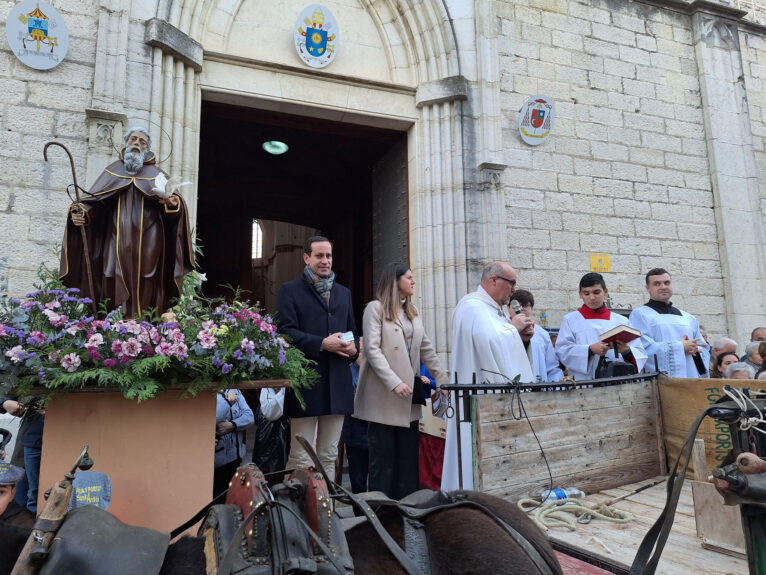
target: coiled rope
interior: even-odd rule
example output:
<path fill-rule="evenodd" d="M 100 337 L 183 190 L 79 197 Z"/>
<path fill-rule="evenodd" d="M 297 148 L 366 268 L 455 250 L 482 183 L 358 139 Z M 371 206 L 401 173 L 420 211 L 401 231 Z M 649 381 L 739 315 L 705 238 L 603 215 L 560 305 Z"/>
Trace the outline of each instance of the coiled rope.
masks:
<path fill-rule="evenodd" d="M 598 510 L 585 506 L 581 500 L 568 498 L 542 503 L 532 498 L 523 498 L 518 501 L 518 507 L 527 514 L 531 514 L 532 519 L 539 525 L 545 529 L 560 527 L 565 527 L 571 531 L 575 531 L 578 523 L 589 523 L 593 518 L 615 523 L 626 523 L 633 519 L 633 515 L 625 511 L 619 510 L 607 505 L 601 505 Z"/>

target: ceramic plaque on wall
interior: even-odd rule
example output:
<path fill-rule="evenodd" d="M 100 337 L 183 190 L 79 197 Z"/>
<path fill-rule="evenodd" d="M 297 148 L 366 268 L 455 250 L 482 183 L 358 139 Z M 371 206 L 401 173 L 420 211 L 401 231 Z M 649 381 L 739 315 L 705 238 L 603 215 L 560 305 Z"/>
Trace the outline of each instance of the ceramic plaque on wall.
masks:
<path fill-rule="evenodd" d="M 37 0 L 23 0 L 11 9 L 6 24 L 6 35 L 11 49 L 18 59 L 27 66 L 39 70 L 47 70 L 55 67 L 63 60 L 68 51 L 69 37 L 66 25 L 60 13 L 50 5 L 45 2 Z"/>
<path fill-rule="evenodd" d="M 519 128 L 521 137 L 524 142 L 534 146 L 542 144 L 548 137 L 553 129 L 555 118 L 555 109 L 552 99 L 544 95 L 536 95 L 529 99 L 521 109 L 519 117 Z"/>
<path fill-rule="evenodd" d="M 294 34 L 295 47 L 298 55 L 303 62 L 314 68 L 322 68 L 330 64 L 336 56 L 339 40 L 338 24 L 331 12 L 326 8 L 317 4 L 306 7 L 301 13 L 295 23 Z"/>

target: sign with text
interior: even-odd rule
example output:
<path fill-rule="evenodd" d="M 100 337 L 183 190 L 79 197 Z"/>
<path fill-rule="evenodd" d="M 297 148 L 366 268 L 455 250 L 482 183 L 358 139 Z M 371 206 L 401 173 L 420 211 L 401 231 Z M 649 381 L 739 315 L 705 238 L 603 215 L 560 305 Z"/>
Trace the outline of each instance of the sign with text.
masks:
<path fill-rule="evenodd" d="M 590 272 L 607 273 L 611 271 L 610 255 L 605 253 L 590 252 Z"/>

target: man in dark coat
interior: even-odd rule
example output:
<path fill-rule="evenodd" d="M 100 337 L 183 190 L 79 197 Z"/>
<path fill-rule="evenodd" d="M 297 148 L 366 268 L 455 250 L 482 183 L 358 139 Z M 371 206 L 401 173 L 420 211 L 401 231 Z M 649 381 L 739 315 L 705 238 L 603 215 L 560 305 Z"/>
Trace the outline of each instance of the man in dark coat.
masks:
<path fill-rule="evenodd" d="M 292 441 L 287 467 L 309 467 L 310 460 L 302 447 L 294 439 L 299 433 L 315 444 L 320 461 L 333 480 L 337 448 L 345 415 L 353 412 L 353 387 L 349 365 L 358 356 L 358 344 L 355 338 L 355 325 L 350 290 L 335 282 L 335 275 L 332 271 L 332 245 L 326 237 L 312 236 L 305 242 L 303 258 L 306 265 L 302 277 L 282 285 L 278 293 L 277 306 L 277 322 L 281 332 L 291 338 L 293 344 L 309 358 L 318 363 L 313 368 L 318 372 L 319 378 L 311 389 L 301 391 L 307 407 L 303 411 L 291 393 L 286 396 L 285 413 L 290 418 Z"/>
<path fill-rule="evenodd" d="M 108 166 L 81 201 L 81 210 L 76 203 L 71 206 L 63 243 L 59 275 L 67 286 L 80 288 L 82 295 L 91 297 L 98 303 L 108 301 L 109 310 L 122 306 L 126 318 L 135 318 L 150 308 L 156 308 L 158 316 L 168 307 L 170 298 L 180 296 L 184 275 L 195 268 L 187 210 L 183 200 L 168 183 L 166 175 L 155 165 L 156 157 L 150 150 L 151 140 L 147 132 L 135 127 L 127 133 L 120 159 Z M 93 276 L 94 294 L 90 293 L 81 230 L 84 224 Z"/>

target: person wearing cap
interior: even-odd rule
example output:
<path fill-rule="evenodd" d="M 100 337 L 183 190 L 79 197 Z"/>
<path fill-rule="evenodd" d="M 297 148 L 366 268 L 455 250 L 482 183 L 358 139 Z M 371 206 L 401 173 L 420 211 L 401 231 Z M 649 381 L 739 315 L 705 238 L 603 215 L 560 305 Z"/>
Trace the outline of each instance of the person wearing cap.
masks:
<path fill-rule="evenodd" d="M 0 524 L 11 525 L 28 528 L 32 528 L 35 522 L 35 516 L 29 511 L 13 500 L 16 493 L 16 485 L 24 477 L 25 473 L 24 469 L 0 460 Z"/>

